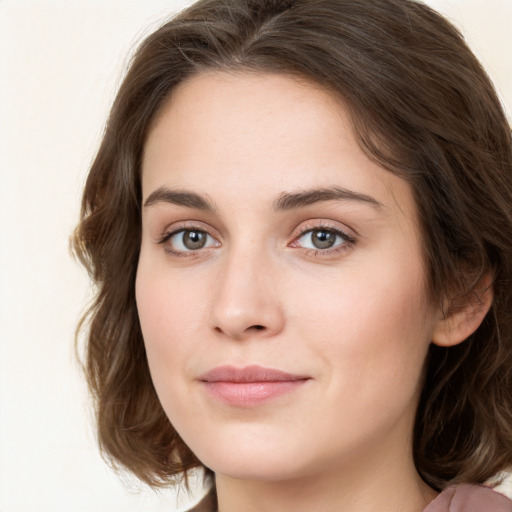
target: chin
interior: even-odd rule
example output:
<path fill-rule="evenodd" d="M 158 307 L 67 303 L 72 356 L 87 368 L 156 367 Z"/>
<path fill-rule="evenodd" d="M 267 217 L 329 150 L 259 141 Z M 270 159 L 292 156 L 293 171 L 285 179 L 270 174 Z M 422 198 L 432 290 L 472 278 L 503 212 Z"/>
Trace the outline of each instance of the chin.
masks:
<path fill-rule="evenodd" d="M 274 482 L 292 480 L 305 476 L 306 471 L 304 473 L 294 464 L 281 458 L 279 461 L 270 462 L 265 459 L 255 460 L 254 459 L 243 461 L 239 460 L 233 461 L 217 460 L 212 464 L 208 466 L 215 474 L 220 475 L 234 479 L 251 481 Z"/>
<path fill-rule="evenodd" d="M 299 443 L 287 443 L 261 439 L 259 443 L 249 442 L 243 438 L 236 442 L 232 438 L 229 442 L 225 441 L 221 443 L 211 444 L 195 452 L 203 464 L 217 474 L 241 480 L 266 481 L 282 481 L 300 478 L 315 473 L 315 467 L 325 467 L 326 459 L 315 461 L 306 455 L 313 452 Z"/>

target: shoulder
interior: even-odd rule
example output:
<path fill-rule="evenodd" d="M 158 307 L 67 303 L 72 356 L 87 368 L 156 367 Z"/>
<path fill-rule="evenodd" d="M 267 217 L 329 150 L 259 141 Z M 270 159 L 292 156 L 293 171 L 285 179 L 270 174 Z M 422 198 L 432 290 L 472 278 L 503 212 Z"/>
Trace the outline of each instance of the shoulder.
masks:
<path fill-rule="evenodd" d="M 463 484 L 455 486 L 451 486 L 447 488 L 423 510 L 425 512 L 512 512 L 512 501 L 503 495 L 486 486 L 478 485 Z M 217 506 L 216 495 L 213 488 L 196 506 L 188 510 L 188 512 L 216 512 Z"/>
<path fill-rule="evenodd" d="M 512 502 L 510 499 L 489 487 L 480 485 L 461 484 L 456 486 L 451 486 L 446 489 L 424 509 L 424 512 L 486 512 L 490 511 L 497 512 L 512 512 Z"/>

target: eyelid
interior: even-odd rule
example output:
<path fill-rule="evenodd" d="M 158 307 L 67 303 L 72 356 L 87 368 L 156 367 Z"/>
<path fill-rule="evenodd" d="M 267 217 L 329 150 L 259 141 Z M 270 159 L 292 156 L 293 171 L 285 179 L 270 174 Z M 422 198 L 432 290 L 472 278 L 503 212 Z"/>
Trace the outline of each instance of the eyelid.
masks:
<path fill-rule="evenodd" d="M 300 226 L 295 231 L 292 242 L 287 245 L 290 247 L 300 249 L 308 254 L 311 254 L 317 257 L 325 257 L 334 256 L 346 251 L 353 247 L 357 242 L 357 238 L 347 231 L 353 231 L 346 228 L 342 228 L 338 223 L 330 222 L 323 220 L 310 220 Z M 318 248 L 304 247 L 299 244 L 299 240 L 309 233 L 322 230 L 329 231 L 342 239 L 341 243 L 325 249 Z"/>
<path fill-rule="evenodd" d="M 211 236 L 217 240 L 221 237 L 220 236 L 217 231 L 210 226 L 206 224 L 201 221 L 191 220 L 187 220 L 185 221 L 180 221 L 169 224 L 162 230 L 160 234 L 155 237 L 155 243 L 165 243 L 165 240 L 171 236 L 181 231 L 187 231 L 185 230 L 193 231 L 195 230 L 204 232 Z"/>
<path fill-rule="evenodd" d="M 294 241 L 308 232 L 315 230 L 323 230 L 332 231 L 338 233 L 350 243 L 356 243 L 357 239 L 357 234 L 351 229 L 345 226 L 341 226 L 338 222 L 322 220 L 318 219 L 318 220 L 313 219 L 307 221 L 294 230 L 292 236 Z"/>
<path fill-rule="evenodd" d="M 215 244 L 213 248 L 221 246 L 219 239 L 220 237 L 214 229 L 207 225 L 199 221 L 192 221 L 188 220 L 169 224 L 163 231 L 154 241 L 158 244 L 164 246 L 167 253 L 176 256 L 193 256 L 198 254 L 198 253 L 212 248 L 212 246 L 203 247 L 196 250 L 180 250 L 171 248 L 166 246 L 170 239 L 181 232 L 190 231 L 199 231 L 204 233 L 215 241 Z"/>

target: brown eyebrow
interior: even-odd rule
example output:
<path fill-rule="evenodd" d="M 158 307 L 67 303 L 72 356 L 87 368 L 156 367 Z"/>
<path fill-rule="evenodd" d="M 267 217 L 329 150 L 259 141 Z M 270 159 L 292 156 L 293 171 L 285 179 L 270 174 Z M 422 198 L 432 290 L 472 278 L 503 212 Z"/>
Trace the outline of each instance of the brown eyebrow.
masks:
<path fill-rule="evenodd" d="M 173 190 L 166 187 L 159 187 L 148 196 L 144 203 L 144 208 L 161 202 L 168 203 L 209 212 L 214 212 L 216 209 L 215 205 L 203 197 L 193 192 L 181 190 Z"/>
<path fill-rule="evenodd" d="M 384 205 L 371 196 L 335 186 L 331 187 L 308 190 L 298 192 L 281 194 L 274 203 L 274 210 L 279 211 L 295 209 L 305 207 L 319 202 L 337 200 L 363 202 L 375 208 L 380 209 L 384 208 Z"/>
<path fill-rule="evenodd" d="M 378 209 L 385 208 L 382 204 L 374 198 L 368 195 L 335 186 L 331 187 L 308 190 L 298 192 L 281 194 L 276 200 L 273 205 L 274 211 L 282 211 L 296 209 L 308 206 L 320 202 L 336 200 L 351 201 L 356 201 L 368 204 Z M 215 205 L 200 195 L 191 191 L 177 190 L 173 190 L 166 187 L 159 187 L 148 196 L 144 203 L 144 208 L 158 203 L 163 202 L 200 210 L 210 212 L 216 211 Z"/>

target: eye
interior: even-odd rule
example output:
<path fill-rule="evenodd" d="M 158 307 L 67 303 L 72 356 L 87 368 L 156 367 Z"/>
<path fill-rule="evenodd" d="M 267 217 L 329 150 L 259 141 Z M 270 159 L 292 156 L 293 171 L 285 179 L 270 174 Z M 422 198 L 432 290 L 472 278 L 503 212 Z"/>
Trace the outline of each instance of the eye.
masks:
<path fill-rule="evenodd" d="M 159 243 L 165 244 L 168 251 L 172 253 L 181 253 L 192 252 L 211 247 L 217 247 L 219 244 L 213 237 L 203 230 L 195 229 L 182 229 L 166 234 Z"/>
<path fill-rule="evenodd" d="M 326 229 L 319 230 L 315 229 L 308 232 L 303 235 L 298 239 L 303 241 L 301 242 L 310 248 L 321 249 L 327 249 L 331 248 L 336 244 L 338 236 L 333 231 L 325 230 Z"/>
<path fill-rule="evenodd" d="M 293 244 L 293 246 L 299 246 L 306 249 L 310 249 L 318 251 L 327 251 L 330 249 L 336 249 L 346 245 L 351 245 L 356 241 L 350 236 L 342 232 L 342 231 L 331 228 L 324 228 L 320 227 L 305 231 Z"/>

